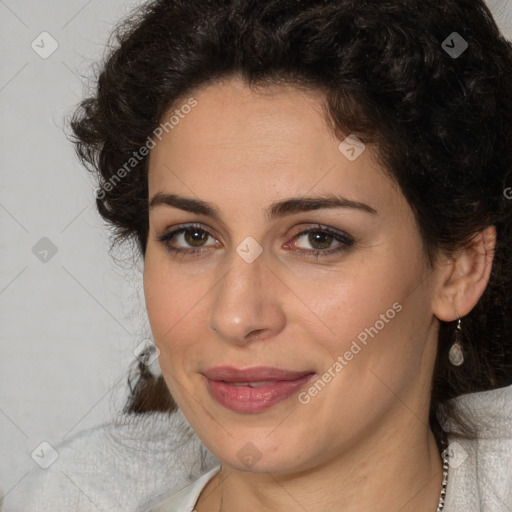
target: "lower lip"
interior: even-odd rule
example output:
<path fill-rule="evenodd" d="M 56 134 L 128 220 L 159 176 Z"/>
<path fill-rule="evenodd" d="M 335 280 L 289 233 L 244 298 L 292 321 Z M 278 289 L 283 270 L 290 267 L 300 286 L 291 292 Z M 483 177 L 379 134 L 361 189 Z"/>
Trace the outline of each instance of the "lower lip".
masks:
<path fill-rule="evenodd" d="M 267 385 L 258 387 L 240 386 L 235 386 L 226 382 L 207 379 L 209 392 L 215 400 L 228 409 L 238 412 L 257 412 L 267 409 L 293 395 L 307 382 L 313 378 L 315 374 L 309 374 L 296 380 L 282 381 L 276 381 Z"/>

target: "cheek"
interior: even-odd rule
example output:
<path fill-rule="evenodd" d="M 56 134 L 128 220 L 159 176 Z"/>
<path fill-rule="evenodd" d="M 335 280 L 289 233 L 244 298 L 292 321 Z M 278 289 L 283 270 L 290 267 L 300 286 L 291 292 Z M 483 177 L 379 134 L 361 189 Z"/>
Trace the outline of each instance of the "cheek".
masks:
<path fill-rule="evenodd" d="M 184 354 L 185 348 L 180 332 L 185 319 L 187 301 L 179 291 L 179 283 L 175 278 L 171 279 L 167 277 L 160 271 L 161 267 L 150 259 L 146 258 L 144 273 L 144 291 L 148 318 L 154 342 L 160 351 L 159 358 L 159 365 L 168 388 L 176 401 L 182 403 L 180 391 L 183 385 L 179 370 L 181 363 L 185 358 Z"/>
<path fill-rule="evenodd" d="M 297 273 L 289 283 L 290 287 L 300 299 L 304 311 L 318 326 L 317 330 L 324 338 L 333 340 L 334 345 L 337 341 L 350 339 L 356 336 L 367 327 L 381 321 L 381 315 L 385 315 L 385 319 L 395 319 L 397 306 L 393 309 L 394 304 L 404 298 L 411 287 L 409 283 L 416 282 L 415 271 L 397 267 L 393 262 L 398 261 L 392 255 L 374 258 L 359 258 L 339 267 L 335 272 L 320 274 Z"/>
<path fill-rule="evenodd" d="M 427 331 L 429 303 L 428 287 L 424 286 L 425 274 L 421 258 L 411 246 L 407 250 L 410 257 L 406 262 L 399 254 L 406 248 L 389 246 L 383 247 L 378 257 L 364 258 L 324 282 L 322 292 L 305 285 L 302 289 L 304 300 L 321 320 L 317 333 L 328 352 L 335 361 L 341 355 L 356 373 L 367 371 L 369 366 L 387 373 L 402 369 L 406 372 L 413 366 L 417 367 L 424 341 L 423 333 Z"/>
<path fill-rule="evenodd" d="M 323 399 L 334 408 L 341 398 L 355 417 L 359 414 L 367 414 L 369 410 L 383 410 L 395 401 L 395 396 L 404 396 L 416 380 L 422 376 L 432 357 L 431 351 L 425 352 L 426 337 L 428 332 L 428 294 L 419 287 L 411 294 L 412 282 L 417 283 L 416 279 L 411 279 L 408 287 L 402 278 L 399 287 L 390 281 L 387 288 L 384 282 L 380 282 L 379 287 L 367 288 L 368 295 L 361 295 L 355 290 L 347 291 L 348 295 L 342 299 L 347 310 L 333 318 L 337 338 L 328 345 L 329 354 L 340 364 L 332 372 L 337 376 L 332 379 L 332 387 Z M 355 304 L 346 297 L 359 297 L 359 304 Z"/>
<path fill-rule="evenodd" d="M 186 302 L 179 279 L 169 271 L 165 271 L 166 265 L 156 253 L 148 248 L 144 268 L 144 293 L 147 313 L 155 343 L 162 352 L 165 344 L 164 341 L 173 335 L 173 328 L 183 314 L 182 310 L 186 307 Z"/>
<path fill-rule="evenodd" d="M 172 267 L 168 262 L 154 251 L 147 250 L 144 268 L 144 292 L 147 314 L 155 344 L 160 350 L 160 363 L 163 369 L 170 369 L 176 367 L 179 361 L 186 362 L 186 351 L 194 348 L 198 344 L 191 341 L 201 339 L 200 331 L 204 333 L 204 324 L 207 313 L 207 294 L 210 287 L 205 279 L 194 278 L 185 275 L 178 270 L 176 266 Z"/>

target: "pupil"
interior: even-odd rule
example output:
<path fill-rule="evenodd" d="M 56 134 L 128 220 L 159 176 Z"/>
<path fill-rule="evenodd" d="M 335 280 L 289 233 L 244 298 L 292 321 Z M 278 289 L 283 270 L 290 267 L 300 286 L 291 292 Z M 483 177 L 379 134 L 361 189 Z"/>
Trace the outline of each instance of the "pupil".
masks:
<path fill-rule="evenodd" d="M 313 246 L 318 243 L 322 246 L 317 248 L 328 248 L 330 245 L 332 241 L 332 235 L 326 234 L 328 233 L 315 232 L 311 232 L 309 235 L 309 243 Z"/>
<path fill-rule="evenodd" d="M 197 230 L 187 230 L 185 234 L 185 238 L 187 243 L 191 245 L 201 245 L 201 242 L 205 242 L 207 239 L 208 235 L 206 232 L 199 230 L 195 229 Z"/>

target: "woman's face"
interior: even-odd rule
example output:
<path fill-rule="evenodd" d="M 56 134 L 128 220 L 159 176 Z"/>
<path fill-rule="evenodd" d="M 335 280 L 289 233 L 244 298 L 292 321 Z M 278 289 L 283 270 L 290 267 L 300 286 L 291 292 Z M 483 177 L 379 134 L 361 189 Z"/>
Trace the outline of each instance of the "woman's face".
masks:
<path fill-rule="evenodd" d="M 345 452 L 358 442 L 397 435 L 397 429 L 423 432 L 428 424 L 429 386 L 434 363 L 437 326 L 432 311 L 434 273 L 429 272 L 413 213 L 399 190 L 383 172 L 370 145 L 353 149 L 335 138 L 327 127 L 319 93 L 301 91 L 290 87 L 270 88 L 256 94 L 238 80 L 208 86 L 172 109 L 176 119 L 151 152 L 149 168 L 150 227 L 144 270 L 144 288 L 148 315 L 164 378 L 175 400 L 203 442 L 226 465 L 244 471 L 284 473 L 314 468 Z"/>

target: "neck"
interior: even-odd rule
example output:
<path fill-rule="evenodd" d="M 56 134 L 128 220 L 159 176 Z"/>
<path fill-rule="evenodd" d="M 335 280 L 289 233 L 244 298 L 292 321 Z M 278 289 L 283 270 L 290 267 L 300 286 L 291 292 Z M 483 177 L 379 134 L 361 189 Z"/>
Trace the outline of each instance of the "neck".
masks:
<path fill-rule="evenodd" d="M 250 473 L 223 466 L 219 473 L 211 480 L 196 505 L 197 512 L 232 512 L 238 510 L 304 512 L 357 512 L 376 512 L 394 510 L 402 512 L 436 512 L 442 481 L 442 461 L 434 436 L 429 428 L 408 412 L 403 415 L 409 420 L 398 428 L 395 420 L 394 427 L 387 426 L 368 438 L 356 442 L 339 456 L 298 474 Z"/>

